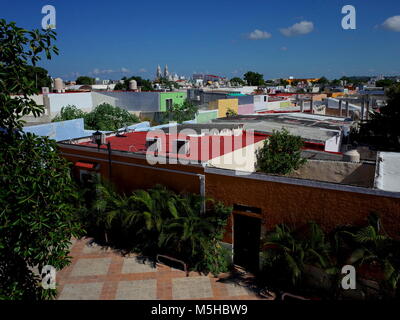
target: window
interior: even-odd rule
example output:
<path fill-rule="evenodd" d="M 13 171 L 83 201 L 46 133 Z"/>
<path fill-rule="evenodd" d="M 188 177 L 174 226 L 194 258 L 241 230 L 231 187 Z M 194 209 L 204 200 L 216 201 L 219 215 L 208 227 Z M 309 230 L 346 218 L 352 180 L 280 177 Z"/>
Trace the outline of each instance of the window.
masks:
<path fill-rule="evenodd" d="M 171 99 L 166 99 L 166 107 L 167 111 L 170 111 L 172 109 L 173 105 L 173 99 L 169 98 Z"/>
<path fill-rule="evenodd" d="M 264 102 L 266 102 L 267 101 L 267 97 L 265 95 L 264 97 Z"/>

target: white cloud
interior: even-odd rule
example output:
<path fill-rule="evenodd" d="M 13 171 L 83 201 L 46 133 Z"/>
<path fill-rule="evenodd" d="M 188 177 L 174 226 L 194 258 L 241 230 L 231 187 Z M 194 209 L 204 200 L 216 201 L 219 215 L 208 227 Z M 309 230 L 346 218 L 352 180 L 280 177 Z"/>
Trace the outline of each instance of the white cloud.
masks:
<path fill-rule="evenodd" d="M 284 46 L 279 49 L 282 51 L 287 51 L 288 49 L 288 48 Z"/>
<path fill-rule="evenodd" d="M 252 40 L 256 40 L 267 39 L 271 38 L 273 36 L 271 34 L 265 31 L 260 31 L 262 30 L 255 29 L 255 30 L 247 35 L 247 38 Z"/>
<path fill-rule="evenodd" d="M 281 33 L 286 36 L 290 37 L 298 35 L 304 35 L 309 33 L 313 31 L 314 30 L 314 26 L 313 22 L 307 21 L 302 21 L 298 23 L 297 23 L 292 26 L 285 28 L 280 29 Z"/>
<path fill-rule="evenodd" d="M 384 28 L 391 31 L 400 32 L 400 15 L 396 16 L 394 16 L 387 19 L 386 20 L 382 25 Z"/>
<path fill-rule="evenodd" d="M 95 68 L 92 72 L 92 74 L 97 75 L 104 74 L 108 74 L 116 72 L 117 71 L 115 71 L 111 69 L 101 69 Z"/>
<path fill-rule="evenodd" d="M 126 68 L 122 67 L 121 70 L 122 73 L 126 73 L 130 72 L 130 70 Z"/>
<path fill-rule="evenodd" d="M 146 73 L 148 71 L 144 68 L 142 68 L 138 70 L 140 71 L 138 72 L 142 73 Z"/>

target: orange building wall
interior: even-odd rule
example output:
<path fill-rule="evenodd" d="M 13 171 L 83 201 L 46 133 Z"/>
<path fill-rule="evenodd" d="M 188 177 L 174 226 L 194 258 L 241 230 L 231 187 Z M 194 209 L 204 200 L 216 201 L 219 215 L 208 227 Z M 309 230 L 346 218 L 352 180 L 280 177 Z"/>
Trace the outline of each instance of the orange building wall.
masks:
<path fill-rule="evenodd" d="M 279 223 L 287 223 L 294 226 L 303 224 L 312 221 L 319 223 L 327 232 L 342 224 L 364 224 L 369 213 L 374 212 L 379 213 L 382 219 L 382 224 L 387 232 L 394 236 L 399 236 L 400 230 L 400 199 L 377 196 L 365 194 L 294 185 L 219 175 L 206 173 L 206 195 L 222 201 L 227 205 L 239 204 L 254 207 L 258 207 L 262 209 L 263 226 L 268 230 L 272 228 Z M 224 241 L 232 243 L 229 226 Z"/>
<path fill-rule="evenodd" d="M 140 159 L 127 157 L 115 154 L 112 154 L 112 161 L 124 162 L 128 163 L 126 164 L 112 163 L 111 180 L 109 176 L 109 168 L 108 155 L 106 152 L 98 153 L 97 150 L 91 151 L 87 151 L 86 149 L 76 150 L 60 147 L 62 153 L 70 155 L 64 155 L 65 158 L 74 163 L 79 161 L 100 163 L 100 168 L 98 172 L 104 177 L 113 182 L 120 191 L 127 193 L 139 189 L 143 189 L 150 188 L 157 184 L 161 184 L 166 186 L 177 192 L 184 192 L 199 193 L 200 188 L 199 177 L 195 175 L 187 175 L 183 173 L 174 173 L 157 170 L 155 168 L 161 168 L 186 172 L 194 174 L 202 174 L 204 170 L 201 166 L 195 166 L 176 164 L 170 164 L 151 166 L 147 163 L 146 159 Z M 103 161 L 86 159 L 85 157 L 103 158 Z M 126 165 L 129 164 L 136 164 L 147 167 L 139 167 Z M 77 177 L 79 175 L 78 168 L 73 168 Z"/>
<path fill-rule="evenodd" d="M 128 192 L 138 189 L 150 188 L 157 184 L 163 184 L 177 192 L 185 192 L 200 193 L 200 182 L 197 174 L 205 174 L 206 196 L 219 200 L 230 206 L 237 204 L 261 208 L 264 229 L 269 230 L 279 223 L 287 223 L 294 226 L 303 224 L 312 220 L 318 223 L 328 232 L 340 224 L 364 224 L 369 213 L 374 212 L 380 214 L 383 226 L 388 233 L 393 236 L 400 236 L 400 199 L 367 194 L 296 185 L 251 179 L 240 176 L 229 176 L 205 172 L 200 165 L 175 165 L 169 164 L 165 165 L 149 166 L 146 159 L 131 158 L 121 155 L 113 154 L 112 160 L 142 165 L 147 167 L 137 167 L 114 163 L 112 164 L 112 180 L 121 191 Z M 66 158 L 73 162 L 81 161 L 88 162 L 93 161 L 101 164 L 100 173 L 108 178 L 108 156 L 106 152 L 98 153 L 96 149 L 88 151 L 86 147 L 77 150 L 60 147 Z M 232 243 L 231 225 L 230 220 L 224 241 Z M 154 168 L 162 168 L 187 172 L 195 175 L 186 175 L 182 173 L 159 171 Z M 100 158 L 104 160 L 89 160 L 82 156 Z"/>

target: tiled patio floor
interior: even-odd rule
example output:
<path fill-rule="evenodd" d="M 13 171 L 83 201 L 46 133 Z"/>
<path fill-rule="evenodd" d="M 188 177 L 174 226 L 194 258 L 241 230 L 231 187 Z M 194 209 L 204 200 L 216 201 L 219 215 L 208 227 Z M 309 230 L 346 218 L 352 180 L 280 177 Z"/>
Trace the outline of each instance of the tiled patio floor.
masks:
<path fill-rule="evenodd" d="M 132 300 L 211 299 L 227 299 L 232 300 L 241 299 L 261 299 L 254 292 L 233 282 L 225 283 L 219 282 L 212 275 L 204 276 L 192 271 L 187 278 L 185 272 L 158 263 L 155 268 L 147 262 L 138 261 L 135 255 L 123 256 L 117 252 L 91 243 L 91 239 L 73 240 L 71 251 L 72 263 L 68 267 L 57 273 L 58 299 L 63 300 Z"/>

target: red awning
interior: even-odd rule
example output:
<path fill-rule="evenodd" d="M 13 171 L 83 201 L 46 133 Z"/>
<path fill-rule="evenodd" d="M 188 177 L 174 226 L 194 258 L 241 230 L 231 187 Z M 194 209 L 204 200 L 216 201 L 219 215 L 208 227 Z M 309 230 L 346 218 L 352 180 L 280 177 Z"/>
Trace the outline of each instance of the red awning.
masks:
<path fill-rule="evenodd" d="M 93 169 L 95 165 L 92 163 L 80 162 L 76 162 L 75 165 L 77 167 L 91 169 Z"/>

